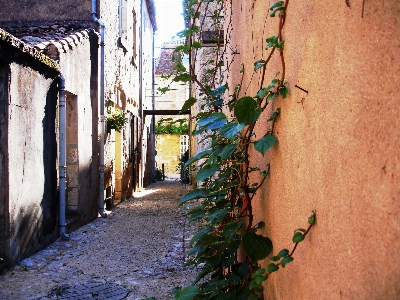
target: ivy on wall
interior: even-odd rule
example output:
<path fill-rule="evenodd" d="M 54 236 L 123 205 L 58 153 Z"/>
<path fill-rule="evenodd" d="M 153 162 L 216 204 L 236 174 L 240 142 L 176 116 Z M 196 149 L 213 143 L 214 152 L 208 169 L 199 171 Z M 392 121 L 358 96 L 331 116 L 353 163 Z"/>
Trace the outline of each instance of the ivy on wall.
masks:
<path fill-rule="evenodd" d="M 182 119 L 174 120 L 171 118 L 165 118 L 167 119 L 161 118 L 157 123 L 155 127 L 155 133 L 158 134 L 188 134 L 189 132 L 189 126 L 187 122 L 187 119 Z"/>
<path fill-rule="evenodd" d="M 284 248 L 272 257 L 273 243 L 270 238 L 262 234 L 264 222 L 254 223 L 253 204 L 257 193 L 270 175 L 270 163 L 261 165 L 250 158 L 254 150 L 263 156 L 274 147 L 278 140 L 274 133 L 275 125 L 282 111 L 276 105 L 290 94 L 289 83 L 285 79 L 286 72 L 284 50 L 283 30 L 289 1 L 276 1 L 269 8 L 271 18 L 277 18 L 277 29 L 276 34 L 265 39 L 266 56 L 255 61 L 252 70 L 246 70 L 243 66 L 240 73 L 241 80 L 234 86 L 229 86 L 225 80 L 232 77 L 232 71 L 224 60 L 226 56 L 227 47 L 222 47 L 221 32 L 224 25 L 221 21 L 229 1 L 215 0 L 185 0 L 185 19 L 188 27 L 178 35 L 186 40 L 186 44 L 177 46 L 173 58 L 176 74 L 168 76 L 175 82 L 192 82 L 198 92 L 193 94 L 182 107 L 182 112 L 194 106 L 199 109 L 194 117 L 195 123 L 194 136 L 207 141 L 207 146 L 200 150 L 186 162 L 186 167 L 192 169 L 197 186 L 181 198 L 180 205 L 187 207 L 189 220 L 199 222 L 200 226 L 199 231 L 191 238 L 188 265 L 193 265 L 199 268 L 199 272 L 192 285 L 174 290 L 172 294 L 177 300 L 200 299 L 231 300 L 247 299 L 252 300 L 263 299 L 263 283 L 273 273 L 286 266 L 294 260 L 294 254 L 297 247 L 305 238 L 315 224 L 316 215 L 314 210 L 308 220 L 308 227 L 295 229 L 292 239 L 293 245 L 291 250 Z M 214 47 L 207 46 L 207 51 L 203 50 L 202 35 L 206 22 L 204 16 L 208 16 L 212 22 L 210 31 L 214 33 Z M 246 72 L 251 72 L 251 79 L 258 75 L 258 91 L 252 95 L 247 95 L 247 88 L 243 90 L 243 79 Z M 273 58 L 280 66 L 273 77 L 268 79 L 266 70 Z M 256 133 L 256 127 L 260 122 L 269 124 L 268 129 L 262 134 Z M 183 63 L 184 56 L 189 56 L 190 63 L 188 70 Z M 225 43 L 229 42 L 231 30 L 226 30 Z M 262 118 L 267 112 L 271 112 L 267 120 Z M 169 88 L 161 88 L 160 92 L 166 92 Z M 201 61 L 200 53 L 206 53 Z M 269 257 L 269 263 L 264 262 Z"/>

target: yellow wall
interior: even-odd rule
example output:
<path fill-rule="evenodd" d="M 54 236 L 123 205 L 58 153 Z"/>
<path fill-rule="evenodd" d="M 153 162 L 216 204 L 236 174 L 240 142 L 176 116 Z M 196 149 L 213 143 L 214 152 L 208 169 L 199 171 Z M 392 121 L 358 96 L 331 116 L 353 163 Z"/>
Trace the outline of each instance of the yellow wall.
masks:
<path fill-rule="evenodd" d="M 161 170 L 163 163 L 164 165 L 164 169 L 166 174 L 171 173 L 175 174 L 179 174 L 179 170 L 176 170 L 176 166 L 178 166 L 180 157 L 180 135 L 176 134 L 156 134 L 156 149 L 157 153 L 156 158 L 156 164 L 157 168 Z"/>
<path fill-rule="evenodd" d="M 314 208 L 317 213 L 317 224 L 305 241 L 298 246 L 293 263 L 271 276 L 266 284 L 266 299 L 399 299 L 400 289 L 400 87 L 400 2 L 396 0 L 380 1 L 290 1 L 284 28 L 286 76 L 291 92 L 289 97 L 274 102 L 274 109 L 281 107 L 281 115 L 273 132 L 279 140 L 267 157 L 252 152 L 253 163 L 264 169 L 266 163 L 271 163 L 271 175 L 254 203 L 255 223 L 263 220 L 266 224 L 263 234 L 268 235 L 274 241 L 274 252 L 293 246 L 291 240 L 294 229 L 307 226 L 307 217 Z M 245 64 L 244 86 L 248 86 L 255 60 L 266 58 L 265 38 L 277 34 L 278 18 L 268 17 L 268 5 L 263 1 L 243 0 L 233 2 L 232 26 L 234 30 L 232 44 L 237 53 L 232 69 L 237 71 L 229 86 L 239 83 L 241 63 Z M 257 73 L 246 95 L 256 95 L 260 81 Z M 272 78 L 279 69 L 279 59 L 271 61 L 267 77 Z M 259 134 L 266 131 L 265 120 L 256 129 Z M 296 84 L 309 92 L 295 88 Z M 261 117 L 266 120 L 270 116 L 266 114 Z"/>

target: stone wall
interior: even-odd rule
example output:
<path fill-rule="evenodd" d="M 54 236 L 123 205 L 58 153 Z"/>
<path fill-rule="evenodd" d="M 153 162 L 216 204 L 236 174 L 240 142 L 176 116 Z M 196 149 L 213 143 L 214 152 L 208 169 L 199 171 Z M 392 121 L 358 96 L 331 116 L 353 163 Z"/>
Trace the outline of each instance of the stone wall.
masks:
<path fill-rule="evenodd" d="M 21 51 L 17 51 L 7 44 L 0 42 L 0 56 L 1 66 L 0 85 L 1 125 L 0 151 L 2 159 L 0 177 L 1 182 L 0 219 L 0 230 L 2 239 L 0 250 L 0 257 L 4 258 L 8 263 L 12 264 L 44 247 L 56 238 L 58 234 L 57 213 L 58 202 L 57 191 L 57 147 L 56 124 L 56 112 L 58 89 L 57 71 L 35 60 L 29 55 Z"/>
<path fill-rule="evenodd" d="M 0 11 L 0 22 L 8 21 L 13 22 L 18 19 L 20 22 L 29 21 L 52 21 L 56 20 L 60 21 L 81 20 L 91 20 L 91 1 L 73 0 L 53 0 L 49 1 L 29 0 L 15 0 L 13 1 L 2 1 L 1 4 L 2 8 Z"/>
<path fill-rule="evenodd" d="M 99 147 L 97 138 L 92 138 L 98 136 L 98 100 L 97 87 L 98 83 L 97 66 L 98 62 L 97 33 L 84 31 L 76 34 L 77 38 L 70 37 L 67 41 L 79 41 L 79 43 L 70 43 L 65 46 L 62 42 L 47 46 L 47 51 L 55 51 L 55 46 L 59 54 L 59 63 L 60 69 L 65 79 L 66 101 L 66 120 L 67 164 L 67 214 L 79 216 L 81 226 L 97 217 L 99 180 L 98 163 L 98 155 Z"/>

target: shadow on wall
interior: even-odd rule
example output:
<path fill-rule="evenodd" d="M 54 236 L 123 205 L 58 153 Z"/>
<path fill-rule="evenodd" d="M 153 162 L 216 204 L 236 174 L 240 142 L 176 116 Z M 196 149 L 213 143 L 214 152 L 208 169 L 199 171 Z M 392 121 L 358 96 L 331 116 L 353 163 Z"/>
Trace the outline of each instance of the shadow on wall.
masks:
<path fill-rule="evenodd" d="M 50 86 L 46 98 L 46 104 L 44 110 L 45 114 L 42 121 L 43 135 L 43 156 L 44 182 L 43 195 L 41 204 L 43 215 L 43 225 L 42 234 L 44 238 L 47 235 L 52 234 L 57 227 L 59 200 L 58 202 L 57 181 L 57 141 L 56 132 L 59 132 L 56 128 L 56 120 L 58 89 L 59 91 L 57 78 Z"/>
<path fill-rule="evenodd" d="M 123 182 L 123 187 L 122 192 L 123 190 L 123 195 L 122 200 L 125 200 L 132 195 L 133 195 L 134 189 L 135 189 L 134 182 L 132 174 L 133 174 L 133 164 L 131 163 L 130 162 L 124 170 L 123 169 L 123 174 L 122 178 Z"/>
<path fill-rule="evenodd" d="M 16 234 L 12 230 L 11 233 L 12 239 L 10 245 L 10 251 L 5 259 L 7 263 L 7 267 L 11 267 L 26 257 L 36 252 L 39 249 L 35 249 L 39 240 L 39 236 L 41 232 L 40 228 L 43 227 L 40 221 L 42 216 L 39 211 L 38 207 L 33 204 L 23 208 L 21 208 L 14 220 L 13 228 L 17 229 L 16 230 Z"/>

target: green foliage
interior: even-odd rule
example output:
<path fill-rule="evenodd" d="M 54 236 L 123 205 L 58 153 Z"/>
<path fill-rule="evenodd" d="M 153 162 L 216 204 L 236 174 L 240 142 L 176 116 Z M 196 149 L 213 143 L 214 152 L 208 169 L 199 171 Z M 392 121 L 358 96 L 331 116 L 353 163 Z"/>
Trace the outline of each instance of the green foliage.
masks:
<path fill-rule="evenodd" d="M 155 128 L 155 133 L 158 134 L 185 134 L 189 133 L 189 128 L 188 124 L 176 125 L 172 124 L 168 124 L 166 125 L 156 125 Z"/>
<path fill-rule="evenodd" d="M 264 156 L 264 155 L 268 149 L 269 150 L 277 141 L 277 138 L 269 133 L 268 133 L 265 135 L 259 140 L 254 143 L 254 148 Z"/>
<path fill-rule="evenodd" d="M 178 35 L 186 39 L 186 43 L 175 48 L 173 59 L 177 73 L 170 77 L 172 81 L 186 83 L 190 81 L 198 93 L 187 99 L 181 110 L 185 111 L 195 105 L 202 109 L 192 117 L 196 123 L 192 134 L 209 145 L 187 160 L 184 168 L 190 168 L 195 174 L 196 187 L 181 198 L 180 205 L 186 207 L 190 221 L 196 221 L 200 223 L 199 231 L 191 238 L 188 265 L 196 266 L 199 270 L 196 278 L 190 286 L 176 289 L 170 294 L 179 300 L 193 299 L 198 300 L 248 300 L 263 299 L 263 284 L 271 274 L 286 266 L 294 259 L 293 255 L 298 244 L 304 240 L 310 229 L 315 223 L 315 211 L 308 220 L 309 226 L 307 230 L 300 228 L 296 230 L 292 239 L 295 244 L 292 251 L 283 248 L 277 255 L 271 257 L 266 270 L 260 267 L 260 262 L 268 258 L 273 250 L 273 244 L 270 238 L 262 234 L 263 222 L 253 224 L 253 201 L 260 200 L 254 197 L 267 179 L 270 173 L 270 163 L 254 165 L 251 155 L 256 151 L 264 155 L 277 145 L 278 140 L 274 133 L 274 127 L 282 112 L 278 106 L 274 111 L 271 107 L 289 96 L 290 91 L 285 80 L 284 45 L 282 34 L 287 2 L 277 1 L 270 6 L 271 16 L 279 16 L 278 33 L 266 39 L 266 56 L 254 62 L 254 67 L 251 71 L 260 76 L 258 91 L 253 97 L 242 93 L 242 81 L 230 88 L 221 78 L 224 55 L 219 47 L 207 47 L 210 56 L 201 64 L 202 74 L 194 74 L 194 60 L 187 70 L 183 65 L 183 56 L 188 55 L 193 59 L 196 50 L 202 48 L 199 33 L 202 29 L 198 26 L 204 6 L 211 2 L 215 5 L 215 31 L 221 30 L 220 17 L 224 0 L 185 0 L 185 18 L 192 23 Z M 265 70 L 275 52 L 282 67 L 273 78 L 266 80 Z M 265 126 L 267 121 L 269 129 L 260 133 L 258 124 Z M 237 255 L 239 248 L 245 256 L 240 261 Z M 245 69 L 243 66 L 239 73 L 244 76 Z M 229 74 L 225 78 L 234 77 Z"/>
<path fill-rule="evenodd" d="M 155 134 L 188 134 L 189 132 L 189 126 L 187 122 L 187 119 L 182 119 L 174 120 L 170 118 L 166 119 L 162 118 L 157 123 L 155 127 Z"/>
<path fill-rule="evenodd" d="M 107 129 L 114 129 L 118 132 L 120 132 L 123 128 L 128 119 L 124 117 L 126 116 L 125 115 L 121 110 L 117 109 L 111 110 L 111 108 L 108 108 L 107 111 L 108 113 L 106 117 Z"/>
<path fill-rule="evenodd" d="M 265 237 L 261 235 L 259 235 L 252 231 L 249 231 L 244 234 L 243 239 L 243 246 L 246 253 L 252 261 L 257 261 L 265 259 L 271 252 L 273 247 L 272 242 L 268 237 Z"/>
<path fill-rule="evenodd" d="M 158 181 L 164 181 L 165 178 L 162 170 L 160 169 L 156 169 L 155 172 L 155 180 Z"/>
<path fill-rule="evenodd" d="M 256 122 L 258 119 L 262 111 L 261 107 L 259 107 L 259 105 L 252 97 L 246 96 L 247 97 L 240 98 L 237 103 L 234 109 L 235 113 L 238 123 L 245 124 L 243 125 L 248 125 Z"/>

